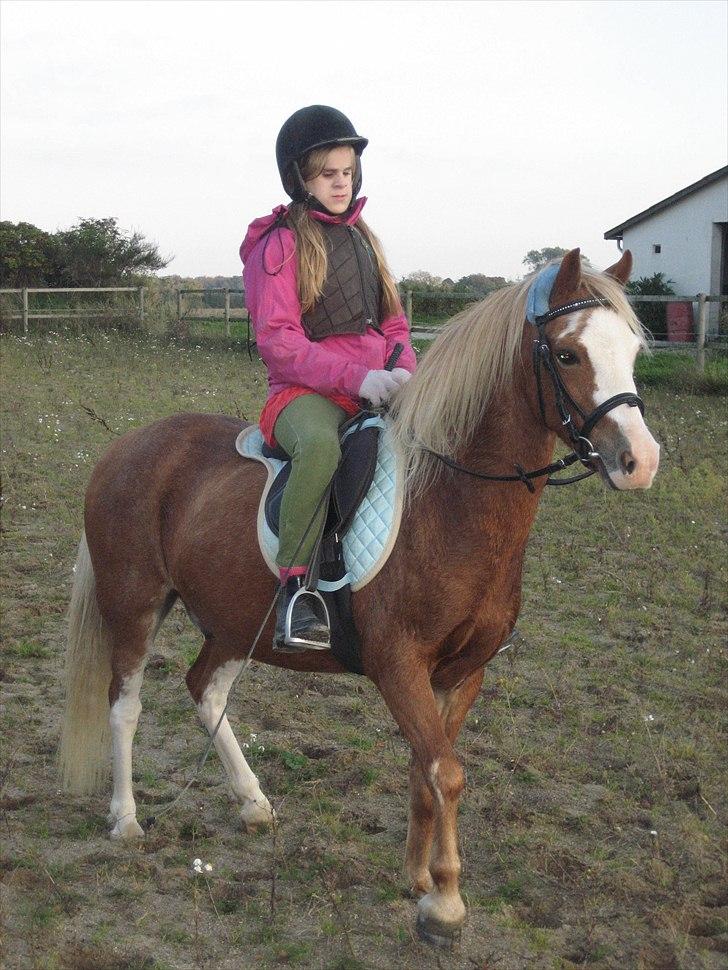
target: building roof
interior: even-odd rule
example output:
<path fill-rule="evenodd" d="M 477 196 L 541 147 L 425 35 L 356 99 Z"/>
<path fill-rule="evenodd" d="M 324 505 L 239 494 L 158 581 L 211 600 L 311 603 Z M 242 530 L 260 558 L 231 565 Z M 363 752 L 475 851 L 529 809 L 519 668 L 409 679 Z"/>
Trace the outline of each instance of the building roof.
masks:
<path fill-rule="evenodd" d="M 682 189 L 670 196 L 628 219 L 623 223 L 604 233 L 604 238 L 608 240 L 621 239 L 625 230 L 678 202 L 693 193 L 728 175 L 728 165 L 727 165 L 706 176 L 698 181 Z"/>

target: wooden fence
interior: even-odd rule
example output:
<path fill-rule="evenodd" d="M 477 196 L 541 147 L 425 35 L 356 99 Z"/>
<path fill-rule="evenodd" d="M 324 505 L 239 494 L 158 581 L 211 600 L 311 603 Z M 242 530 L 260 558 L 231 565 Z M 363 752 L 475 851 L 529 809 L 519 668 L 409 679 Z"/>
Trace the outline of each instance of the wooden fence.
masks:
<path fill-rule="evenodd" d="M 671 303 L 690 303 L 698 306 L 695 340 L 687 342 L 664 340 L 650 340 L 650 347 L 660 350 L 687 350 L 695 353 L 698 369 L 704 370 L 706 349 L 709 345 L 726 347 L 726 343 L 718 333 L 707 334 L 709 304 L 714 303 L 723 304 L 728 303 L 728 295 L 718 295 L 698 294 L 694 296 L 672 295 L 667 296 L 629 295 L 628 299 L 632 305 L 644 303 L 666 304 Z M 440 329 L 440 325 L 419 325 L 413 321 L 412 309 L 413 297 L 417 297 L 417 291 L 409 291 L 405 292 L 407 313 L 414 338 L 429 340 L 434 339 Z M 462 294 L 447 293 L 448 298 Z M 471 302 L 476 302 L 475 298 L 471 297 Z M 428 298 L 434 294 L 427 293 Z"/>
<path fill-rule="evenodd" d="M 89 287 L 0 289 L 0 295 L 20 295 L 22 302 L 22 312 L 5 314 L 7 319 L 22 319 L 24 333 L 28 334 L 29 320 L 82 319 L 94 317 L 129 317 L 130 310 L 109 307 L 86 309 L 76 307 L 71 309 L 44 309 L 41 313 L 32 309 L 31 298 L 37 294 L 89 294 L 132 293 L 137 295 L 131 312 L 142 327 L 145 319 L 145 286 L 132 287 Z M 676 295 L 665 296 L 629 295 L 631 304 L 652 303 L 658 304 L 681 303 L 697 304 L 695 341 L 683 342 L 667 340 L 652 340 L 651 347 L 662 350 L 688 350 L 695 353 L 699 369 L 704 370 L 706 346 L 726 346 L 726 341 L 716 333 L 708 333 L 708 313 L 710 303 L 727 304 L 728 296 L 699 294 L 694 296 Z M 226 338 L 231 336 L 231 295 L 244 295 L 244 290 L 222 287 L 208 288 L 178 288 L 174 293 L 176 300 L 176 333 L 184 336 L 189 320 L 189 308 L 185 311 L 184 300 L 185 295 L 219 293 L 224 295 L 222 307 Z M 470 294 L 453 291 L 439 292 L 404 290 L 405 311 L 415 338 L 431 340 L 439 333 L 440 326 L 417 324 L 414 318 L 414 304 L 418 296 L 445 301 L 475 302 L 476 298 Z M 244 318 L 249 322 L 249 313 Z"/>
<path fill-rule="evenodd" d="M 182 335 L 186 328 L 187 314 L 183 311 L 184 295 L 196 294 L 224 293 L 224 313 L 225 333 L 226 337 L 230 337 L 231 306 L 230 299 L 231 294 L 240 294 L 244 296 L 244 290 L 221 287 L 211 287 L 207 288 L 177 288 L 176 293 L 176 311 L 177 333 Z M 250 317 L 246 310 L 246 318 L 249 323 Z"/>
<path fill-rule="evenodd" d="M 134 315 L 143 326 L 145 312 L 144 303 L 145 287 L 68 287 L 64 288 L 54 287 L 1 289 L 0 295 L 11 294 L 21 295 L 23 312 L 6 314 L 8 319 L 22 319 L 24 334 L 28 334 L 30 320 L 41 319 L 80 319 L 92 317 L 129 317 L 129 309 L 102 308 L 86 309 L 75 308 L 69 311 L 63 310 L 46 310 L 42 312 L 31 312 L 30 301 L 31 296 L 36 294 L 89 293 L 95 294 L 124 292 L 137 294 Z"/>

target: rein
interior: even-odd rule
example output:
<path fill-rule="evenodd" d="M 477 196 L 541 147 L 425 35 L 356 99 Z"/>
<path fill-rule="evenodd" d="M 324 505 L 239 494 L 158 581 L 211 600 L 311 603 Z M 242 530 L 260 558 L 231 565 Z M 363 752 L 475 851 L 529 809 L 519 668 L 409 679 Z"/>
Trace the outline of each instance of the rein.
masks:
<path fill-rule="evenodd" d="M 587 437 L 601 419 L 613 409 L 624 404 L 639 408 L 644 415 L 644 402 L 636 393 L 625 392 L 614 395 L 586 415 L 570 394 L 555 364 L 545 329 L 547 324 L 556 318 L 581 309 L 606 305 L 603 300 L 595 298 L 575 301 L 556 307 L 536 317 L 534 322 L 537 330 L 533 348 L 533 368 L 536 380 L 540 414 L 546 425 L 545 405 L 543 393 L 542 368 L 546 370 L 551 380 L 557 409 L 563 426 L 568 434 L 573 451 L 565 457 L 538 469 L 526 471 L 519 465 L 515 465 L 516 475 L 490 475 L 470 469 L 447 457 L 424 446 L 420 447 L 449 467 L 482 480 L 498 482 L 512 482 L 519 481 L 525 485 L 532 494 L 535 490 L 532 479 L 548 476 L 547 485 L 560 486 L 576 483 L 596 473 L 593 462 L 600 462 L 609 484 L 614 487 L 602 457 Z M 588 469 L 584 473 L 564 479 L 550 478 L 555 473 L 569 467 L 579 461 Z M 581 428 L 576 429 L 569 406 L 577 413 L 582 421 Z"/>

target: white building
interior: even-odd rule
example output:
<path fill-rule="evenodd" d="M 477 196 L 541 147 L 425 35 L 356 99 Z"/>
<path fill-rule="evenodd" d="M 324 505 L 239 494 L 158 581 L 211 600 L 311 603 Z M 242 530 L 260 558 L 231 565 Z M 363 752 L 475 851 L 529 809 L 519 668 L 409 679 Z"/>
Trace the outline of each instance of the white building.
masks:
<path fill-rule="evenodd" d="M 701 293 L 716 295 L 728 295 L 728 166 L 725 166 L 628 219 L 604 234 L 605 240 L 615 239 L 620 250 L 628 249 L 632 252 L 635 262 L 632 278 L 649 277 L 661 271 L 677 294 L 691 296 Z M 718 305 L 712 304 L 708 330 L 715 331 L 718 325 Z"/>

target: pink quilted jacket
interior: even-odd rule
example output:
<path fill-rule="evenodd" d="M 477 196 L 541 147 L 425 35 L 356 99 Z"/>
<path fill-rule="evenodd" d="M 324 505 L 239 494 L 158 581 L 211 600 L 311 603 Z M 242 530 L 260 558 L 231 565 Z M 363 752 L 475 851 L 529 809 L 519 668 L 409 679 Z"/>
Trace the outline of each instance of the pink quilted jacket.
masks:
<path fill-rule="evenodd" d="M 266 231 L 287 208 L 279 206 L 269 215 L 251 222 L 240 250 L 244 266 L 243 277 L 247 307 L 250 312 L 259 352 L 268 369 L 269 400 L 280 392 L 293 387 L 307 388 L 325 396 L 345 395 L 358 403 L 358 391 L 368 370 L 383 368 L 396 343 L 402 343 L 405 348 L 396 365 L 414 372 L 416 359 L 411 345 L 407 320 L 403 313 L 388 317 L 380 324 L 383 335 L 370 328 L 365 334 L 332 335 L 318 342 L 310 342 L 303 329 L 297 287 L 297 265 L 294 233 L 285 226 L 277 228 L 264 237 Z M 312 210 L 309 217 L 323 221 L 355 224 L 367 199 L 362 197 L 347 216 L 338 217 Z"/>

